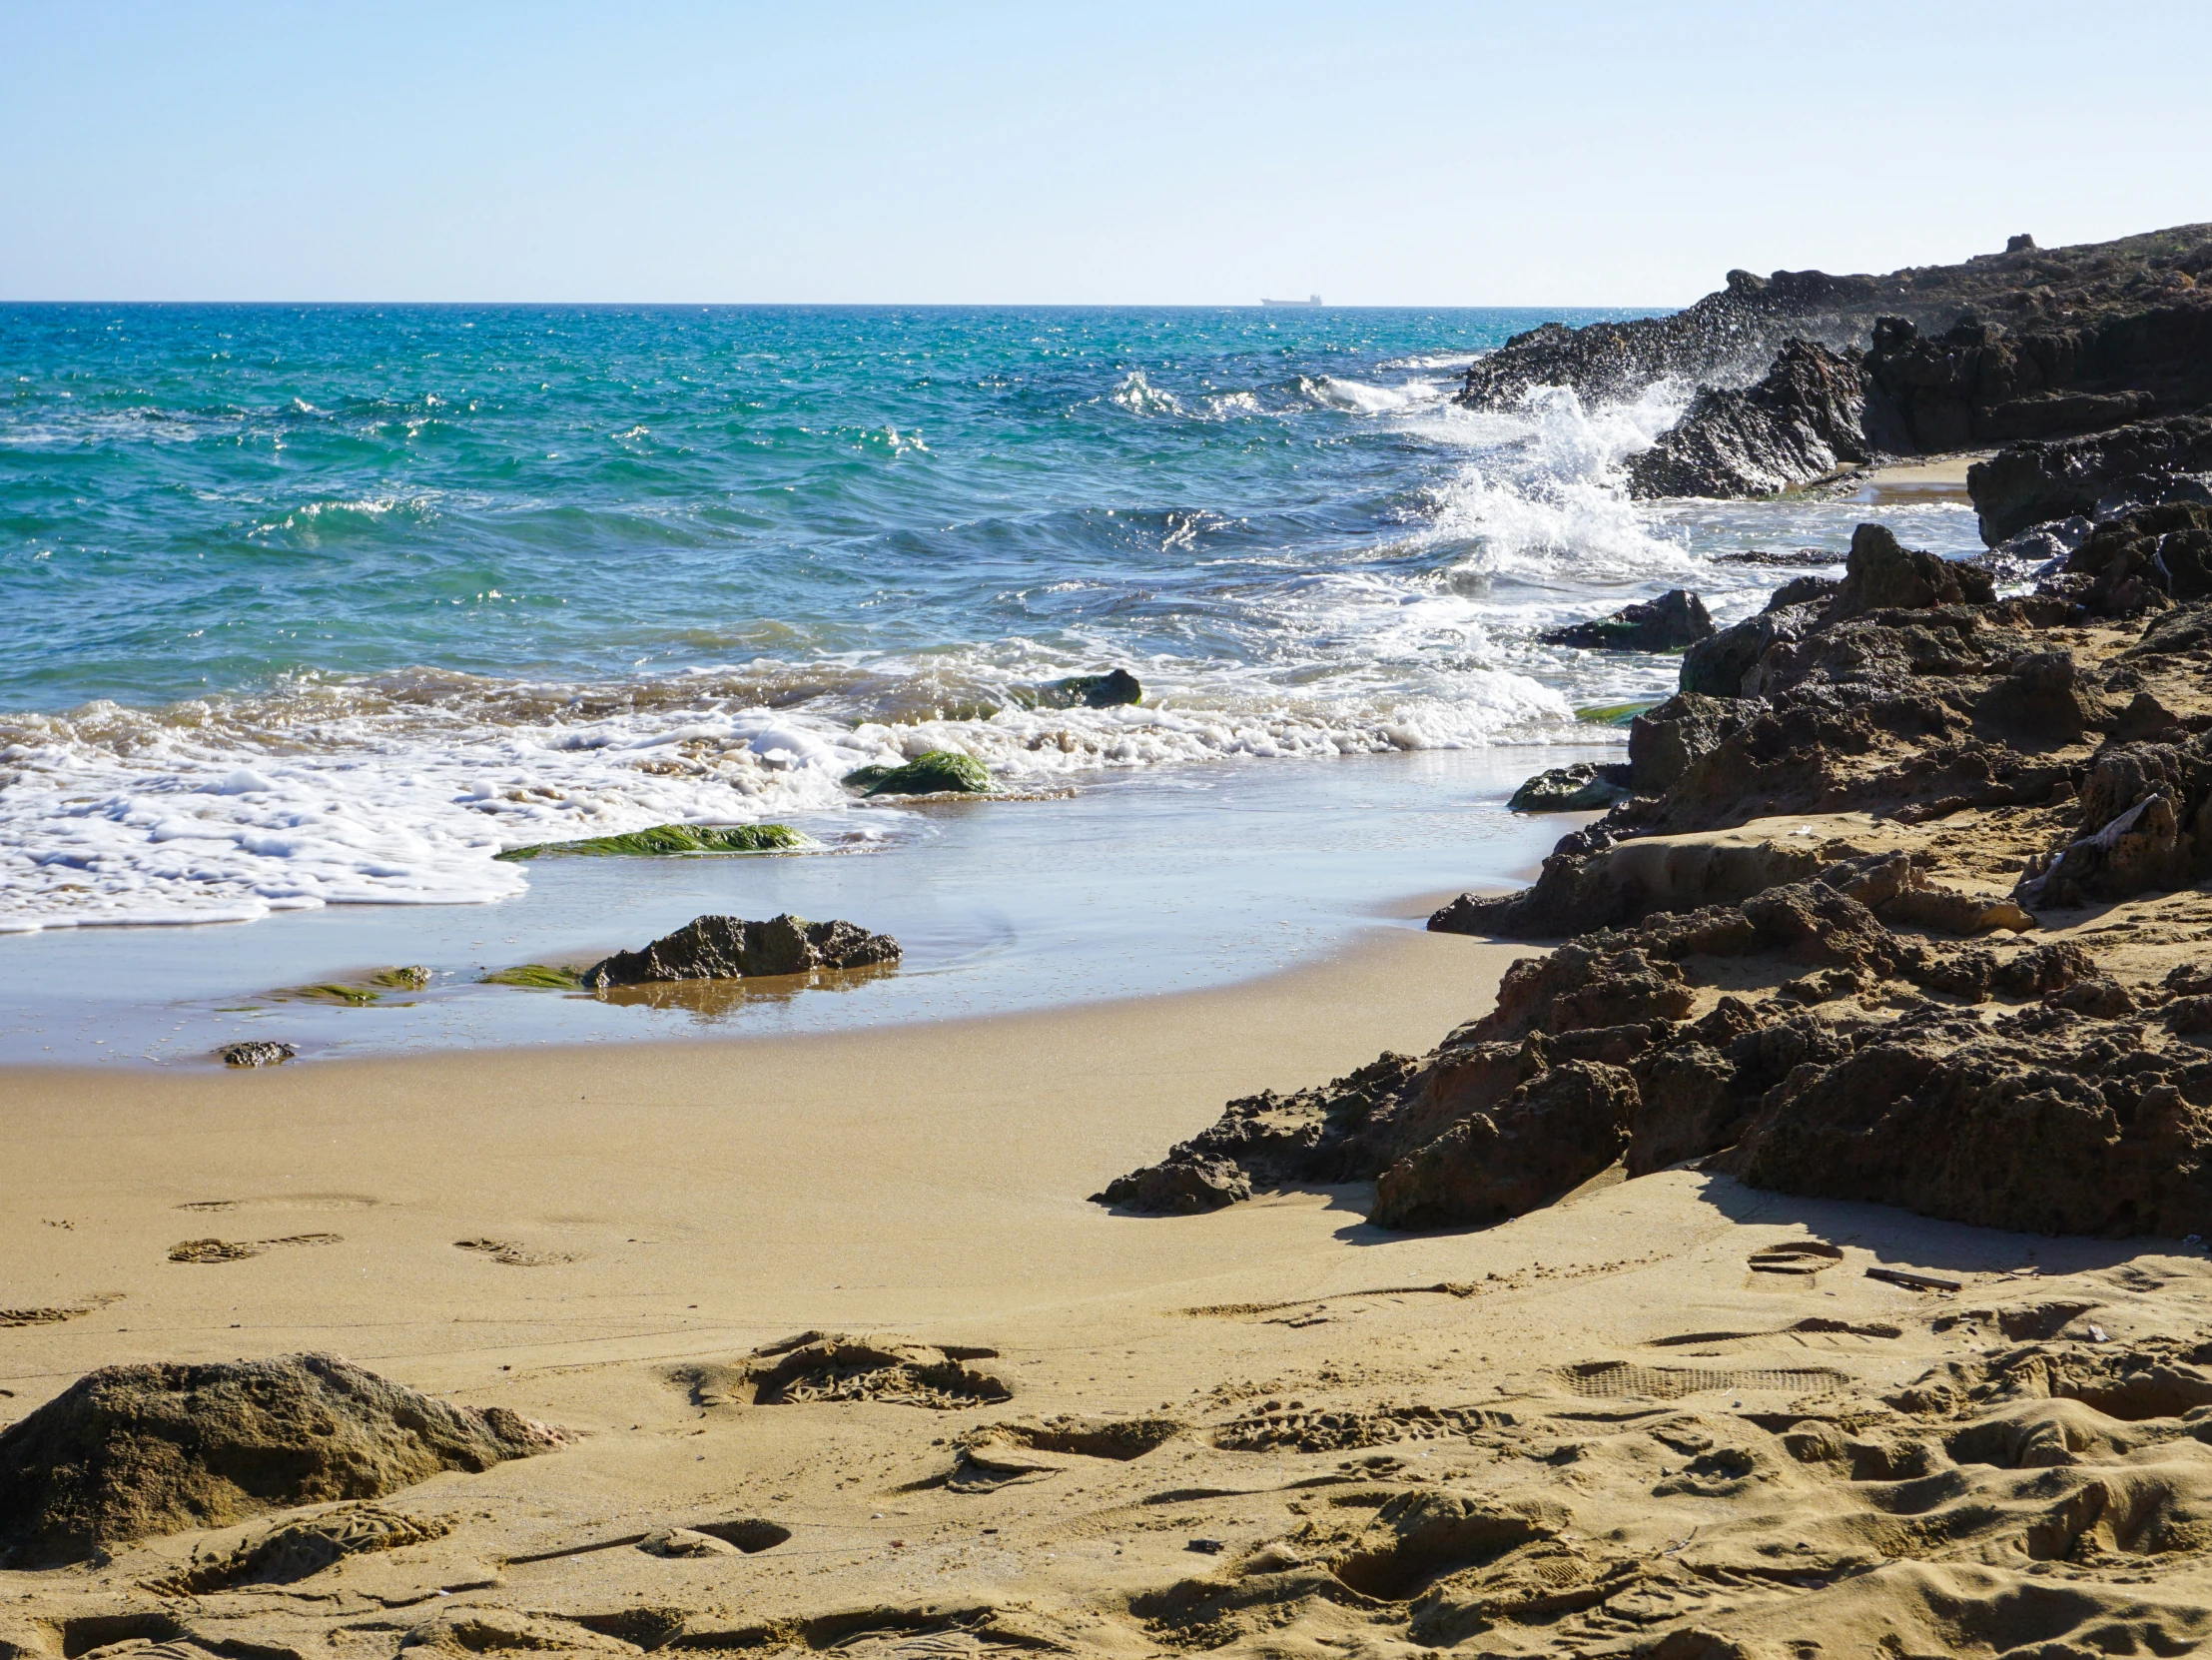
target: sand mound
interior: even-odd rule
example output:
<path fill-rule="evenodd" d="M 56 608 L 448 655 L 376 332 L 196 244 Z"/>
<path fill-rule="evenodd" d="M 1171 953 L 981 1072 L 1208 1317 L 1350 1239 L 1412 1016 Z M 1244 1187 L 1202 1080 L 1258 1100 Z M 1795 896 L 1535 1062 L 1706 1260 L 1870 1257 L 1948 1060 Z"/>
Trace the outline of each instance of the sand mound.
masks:
<path fill-rule="evenodd" d="M 709 1406 L 740 1404 L 772 1405 L 873 1401 L 951 1410 L 1012 1399 L 1013 1385 L 999 1368 L 974 1363 L 996 1359 L 996 1349 L 972 1347 L 937 1347 L 894 1337 L 808 1331 L 759 1348 L 734 1365 L 680 1368 L 671 1379 L 689 1388 L 696 1402 Z"/>
<path fill-rule="evenodd" d="M 112 1366 L 93 1372 L 0 1434 L 0 1553 L 14 1565 L 37 1566 L 83 1559 L 104 1547 L 186 1528 L 227 1525 L 265 1510 L 307 1503 L 379 1497 L 446 1469 L 476 1471 L 558 1446 L 558 1434 L 498 1407 L 480 1411 L 436 1400 L 330 1355 L 302 1354 L 250 1361 Z"/>

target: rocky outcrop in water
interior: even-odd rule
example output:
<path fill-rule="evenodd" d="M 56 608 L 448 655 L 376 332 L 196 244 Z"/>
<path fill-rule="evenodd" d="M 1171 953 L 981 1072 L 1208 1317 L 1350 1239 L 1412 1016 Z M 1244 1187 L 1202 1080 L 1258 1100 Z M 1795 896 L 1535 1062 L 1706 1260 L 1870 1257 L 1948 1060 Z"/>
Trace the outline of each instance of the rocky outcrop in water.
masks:
<path fill-rule="evenodd" d="M 443 1470 L 476 1471 L 560 1446 L 560 1435 L 502 1408 L 474 1409 L 427 1396 L 330 1355 L 303 1354 L 249 1361 L 115 1365 L 92 1372 L 0 1434 L 0 1556 L 13 1566 L 36 1567 L 78 1561 L 106 1547 L 182 1529 L 224 1526 L 281 1506 L 383 1496 Z"/>
<path fill-rule="evenodd" d="M 2103 432 L 2061 440 L 2015 443 L 1968 468 L 1967 481 L 1984 540 L 1993 545 L 2047 521 L 2079 517 L 2092 520 L 2172 498 L 2212 500 L 2212 417 L 2201 415 L 2122 424 Z"/>
<path fill-rule="evenodd" d="M 1846 465 L 1866 462 L 1877 450 L 1867 437 L 1867 378 L 1860 353 L 1793 339 L 1786 344 L 1763 380 L 1746 389 L 1709 388 L 1700 393 L 1682 418 L 1650 448 L 1627 461 L 1631 492 L 1639 496 L 1743 497 L 1767 494 L 1817 481 Z"/>
<path fill-rule="evenodd" d="M 2031 594 L 1999 601 L 1988 569 L 1905 548 L 1880 524 L 1859 526 L 1841 580 L 1798 577 L 1768 611 L 1695 646 L 1682 662 L 1683 692 L 1635 717 L 1626 765 L 1600 777 L 1629 797 L 1558 843 L 1533 887 L 1514 895 L 1463 896 L 1431 919 L 1432 930 L 1568 942 L 1507 972 L 1493 1010 L 1418 1059 L 1392 1055 L 1321 1089 L 1233 1101 L 1218 1122 L 1098 1197 L 1132 1211 L 1204 1211 L 1283 1185 L 1374 1182 L 1370 1221 L 1388 1228 L 1482 1227 L 1552 1202 L 1618 1161 L 1632 1177 L 1719 1154 L 1754 1184 L 1825 1197 L 1874 1199 L 1988 1227 L 2202 1233 L 2212 1180 L 2212 1056 L 2191 1035 L 2212 1029 L 2212 974 L 2201 967 L 2212 902 L 2071 937 L 2042 938 L 2043 926 L 2095 907 L 2187 894 L 2212 876 L 2212 508 L 2170 503 L 2100 524 Z M 2115 939 L 2148 954 L 2133 968 L 2106 961 Z M 2010 1006 L 1994 1022 L 1966 1012 L 1991 1001 Z M 1562 790 L 1577 778 L 1552 774 L 1528 785 Z"/>
<path fill-rule="evenodd" d="M 1579 648 L 1660 652 L 1682 650 L 1714 633 L 1714 625 L 1699 594 L 1675 588 L 1650 601 L 1632 604 L 1602 618 L 1544 630 L 1538 637 L 1545 642 Z"/>
<path fill-rule="evenodd" d="M 902 954 L 897 942 L 844 921 L 813 923 L 787 913 L 763 922 L 707 915 L 637 951 L 616 953 L 585 970 L 579 982 L 586 990 L 678 981 L 797 975 L 821 969 L 848 969 L 896 963 Z"/>

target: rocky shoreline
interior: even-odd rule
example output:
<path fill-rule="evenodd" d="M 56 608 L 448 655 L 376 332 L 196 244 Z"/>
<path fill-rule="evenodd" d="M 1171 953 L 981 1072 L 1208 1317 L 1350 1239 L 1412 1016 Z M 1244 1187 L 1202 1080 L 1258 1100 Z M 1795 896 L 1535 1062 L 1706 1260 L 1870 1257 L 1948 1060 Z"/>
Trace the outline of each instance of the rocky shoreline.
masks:
<path fill-rule="evenodd" d="M 2178 1236 L 2212 1229 L 2212 420 L 2170 411 L 2212 397 L 2212 302 L 2193 278 L 2212 267 L 2212 226 L 2045 254 L 2026 244 L 1984 261 L 1885 278 L 1746 277 L 1672 320 L 1529 334 L 1469 371 L 1467 402 L 1497 401 L 1539 375 L 1601 393 L 1626 373 L 1722 371 L 1775 329 L 1845 335 L 1878 306 L 1949 326 L 1931 340 L 1908 315 L 1874 317 L 1867 348 L 1790 334 L 1769 374 L 1747 387 L 1710 386 L 1629 473 L 1637 488 L 1727 496 L 1804 480 L 1837 464 L 2033 432 L 1967 472 L 1991 552 L 1960 562 L 1903 547 L 1881 523 L 1858 526 L 1841 579 L 1798 576 L 1748 620 L 1685 635 L 1678 695 L 1634 717 L 1625 764 L 1564 769 L 1524 785 L 1517 810 L 1606 809 L 1559 844 L 1527 891 L 1457 900 L 1430 919 L 1432 930 L 1566 944 L 1515 969 L 1493 1009 L 1417 1060 L 1392 1055 L 1321 1088 L 1231 1102 L 1219 1123 L 1095 1195 L 1099 1203 L 1151 1214 L 1208 1211 L 1289 1184 L 1374 1182 L 1370 1221 L 1390 1229 L 1488 1226 L 1552 1202 L 1618 1164 L 1632 1177 L 1695 1159 L 1776 1192 L 1880 1201 L 1953 1221 L 2038 1232 Z M 1615 618 L 1580 643 L 1641 643 Z"/>

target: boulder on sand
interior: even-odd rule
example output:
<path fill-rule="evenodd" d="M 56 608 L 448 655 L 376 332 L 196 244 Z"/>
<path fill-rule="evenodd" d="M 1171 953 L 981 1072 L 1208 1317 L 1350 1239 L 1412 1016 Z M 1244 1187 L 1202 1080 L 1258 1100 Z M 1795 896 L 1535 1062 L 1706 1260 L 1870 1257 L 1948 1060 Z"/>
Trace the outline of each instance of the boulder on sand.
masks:
<path fill-rule="evenodd" d="M 1508 810 L 1519 813 L 1602 811 L 1628 798 L 1629 768 L 1623 764 L 1585 762 L 1549 769 L 1524 781 L 1507 802 Z"/>
<path fill-rule="evenodd" d="M 80 1561 L 108 1547 L 183 1529 L 226 1526 L 273 1508 L 383 1496 L 449 1468 L 473 1472 L 560 1446 L 560 1434 L 498 1406 L 480 1410 L 429 1397 L 331 1355 L 297 1354 L 254 1360 L 190 1364 L 144 1363 L 95 1370 L 0 1434 L 0 1560 L 24 1568 Z"/>
<path fill-rule="evenodd" d="M 902 949 L 890 936 L 874 935 L 847 921 L 812 923 L 787 913 L 764 922 L 715 915 L 703 916 L 638 951 L 616 953 L 585 970 L 579 984 L 588 989 L 677 981 L 795 975 L 819 969 L 846 969 L 898 962 Z"/>
<path fill-rule="evenodd" d="M 1602 618 L 1545 630 L 1538 636 L 1543 642 L 1582 648 L 1658 652 L 1681 650 L 1713 634 L 1716 628 L 1699 594 L 1676 588 L 1650 601 L 1632 604 Z"/>

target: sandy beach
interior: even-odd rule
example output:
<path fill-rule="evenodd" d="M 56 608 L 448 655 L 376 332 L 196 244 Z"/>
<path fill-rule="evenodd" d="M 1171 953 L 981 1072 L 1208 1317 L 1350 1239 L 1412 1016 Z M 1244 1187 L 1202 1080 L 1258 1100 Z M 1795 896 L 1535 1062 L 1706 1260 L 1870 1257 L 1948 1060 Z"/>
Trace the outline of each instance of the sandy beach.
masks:
<path fill-rule="evenodd" d="M 1256 1208 L 1210 1230 L 1118 1220 L 1084 1199 L 1152 1148 L 1201 1127 L 1229 1096 L 1303 1087 L 1394 1050 L 1422 1052 L 1488 999 L 1516 949 L 1400 929 L 1376 929 L 1335 960 L 1217 991 L 830 1036 L 577 1050 L 492 1051 L 255 1072 L 7 1072 L 11 1150 L 4 1181 L 5 1303 L 66 1306 L 120 1291 L 97 1315 L 9 1331 L 0 1380 L 26 1404 L 88 1367 L 130 1357 L 190 1358 L 326 1346 L 438 1387 L 481 1386 L 500 1368 L 727 1353 L 802 1326 L 948 1331 L 1025 1312 L 1172 1292 L 1205 1301 L 1204 1281 L 1234 1273 L 1240 1295 L 1301 1295 L 1343 1267 L 1338 1218 L 1316 1199 Z M 210 1267 L 167 1260 L 181 1240 L 313 1237 L 344 1237 Z M 508 1245 L 527 1272 L 453 1242 L 470 1238 Z"/>
<path fill-rule="evenodd" d="M 1797 1645 L 1704 1653 L 1932 1652 L 2032 1556 L 2036 1473 L 1996 1467 L 1926 1494 L 1931 1541 L 1909 1545 L 1870 1490 L 1773 1451 L 1782 1427 L 1906 1460 L 1874 1398 L 2008 1334 L 2096 1321 L 2100 1340 L 2212 1315 L 2212 1267 L 2198 1248 L 1969 1230 L 1884 1207 L 1790 1199 L 1686 1168 L 1623 1184 L 1618 1167 L 1556 1205 L 1487 1231 L 1389 1235 L 1362 1222 L 1369 1188 L 1290 1190 L 1204 1217 L 1127 1217 L 1084 1202 L 1103 1180 L 1211 1119 L 1224 1097 L 1311 1084 L 1391 1050 L 1420 1051 L 1489 1002 L 1519 947 L 1380 928 L 1332 960 L 1225 989 L 963 1022 L 753 1041 L 469 1053 L 237 1074 L 12 1070 L 0 1260 L 7 1263 L 0 1410 L 18 1417 L 95 1365 L 331 1351 L 439 1398 L 554 1425 L 565 1444 L 475 1475 L 449 1470 L 381 1501 L 296 1512 L 374 1541 L 296 1586 L 221 1565 L 266 1550 L 266 1522 L 161 1536 L 63 1571 L 0 1573 L 0 1639 L 13 1653 L 86 1652 L 106 1641 L 334 1657 L 393 1639 L 439 1652 L 829 1649 L 908 1656 L 1005 1651 L 1409 1654 L 1467 1626 L 1475 1653 L 1631 1652 L 1638 1627 L 1707 1614 Z M 2170 1578 L 2150 1602 L 2069 1563 L 2065 1616 L 1998 1602 L 1999 1637 L 2124 1613 L 2171 1637 L 2199 1632 L 2198 1603 Z M 851 1395 L 768 1397 L 752 1354 L 809 1331 L 865 1339 Z M 1521 1529 L 1489 1617 L 1405 1600 L 1502 1547 L 1433 1537 L 1436 1506 Z M 2212 1456 L 2189 1439 L 2151 1443 L 2127 1465 L 2176 1526 L 2212 1489 Z M 879 1367 L 887 1351 L 934 1364 L 920 1392 Z"/>

